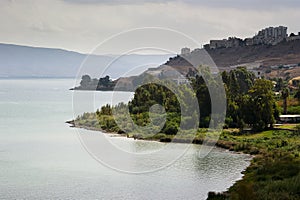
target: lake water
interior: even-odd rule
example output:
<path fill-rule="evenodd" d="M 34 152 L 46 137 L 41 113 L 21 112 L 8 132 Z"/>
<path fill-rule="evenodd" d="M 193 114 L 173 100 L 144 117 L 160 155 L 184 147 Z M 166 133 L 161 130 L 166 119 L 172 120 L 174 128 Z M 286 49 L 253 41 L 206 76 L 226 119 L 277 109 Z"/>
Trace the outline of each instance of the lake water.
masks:
<path fill-rule="evenodd" d="M 74 86 L 74 80 L 70 79 L 0 79 L 0 199 L 206 199 L 208 191 L 224 191 L 242 176 L 241 172 L 249 165 L 250 156 L 233 153 L 216 148 L 205 158 L 198 158 L 200 145 L 189 145 L 188 151 L 171 165 L 161 170 L 152 173 L 132 174 L 124 173 L 111 169 L 95 160 L 83 147 L 77 134 L 96 135 L 102 135 L 102 133 L 90 131 L 71 128 L 64 122 L 73 118 L 74 113 L 72 105 L 72 91 L 67 90 Z M 110 139 L 116 144 L 131 149 L 146 151 L 166 144 L 141 141 L 118 137 Z M 145 169 L 148 163 L 159 163 L 169 156 L 167 154 L 161 157 L 154 157 L 150 160 L 144 159 L 134 160 L 136 169 Z M 96 107 L 105 104 L 110 102 L 111 92 L 97 92 Z M 173 150 L 167 153 L 172 154 L 186 148 L 186 144 L 170 144 Z M 95 107 L 87 104 L 76 110 L 75 114 L 85 111 L 92 111 Z M 128 93 L 117 93 L 119 100 L 128 99 Z M 113 157 L 108 152 L 107 157 Z M 87 94 L 92 92 L 81 92 Z"/>

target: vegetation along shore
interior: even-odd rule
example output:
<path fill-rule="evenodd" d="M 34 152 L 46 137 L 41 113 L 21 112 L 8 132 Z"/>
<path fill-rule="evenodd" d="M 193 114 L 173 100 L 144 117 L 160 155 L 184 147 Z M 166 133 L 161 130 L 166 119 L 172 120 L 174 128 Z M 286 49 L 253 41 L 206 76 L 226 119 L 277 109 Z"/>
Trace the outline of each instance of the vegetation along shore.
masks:
<path fill-rule="evenodd" d="M 257 79 L 253 73 L 242 67 L 239 67 L 229 72 L 221 72 L 226 92 L 227 108 L 226 118 L 223 130 L 216 145 L 230 150 L 255 155 L 250 165 L 244 173 L 243 179 L 237 182 L 227 191 L 223 193 L 210 192 L 207 199 L 300 199 L 300 126 L 295 123 L 291 124 L 277 125 L 276 122 L 280 122 L 280 114 L 295 114 L 299 108 L 300 89 L 296 88 L 290 91 L 287 87 L 287 82 L 282 80 L 275 80 Z M 124 135 L 125 130 L 125 136 L 139 139 L 169 142 L 175 137 L 176 133 L 181 132 L 174 142 L 191 142 L 197 144 L 202 144 L 205 138 L 214 138 L 216 133 L 207 131 L 211 118 L 211 102 L 208 89 L 202 77 L 197 75 L 189 79 L 197 98 L 201 112 L 197 134 L 190 134 L 189 129 L 184 127 L 194 119 L 195 115 L 181 117 L 180 105 L 184 107 L 189 105 L 181 105 L 173 93 L 165 87 L 154 83 L 143 85 L 136 90 L 133 98 L 126 106 L 123 102 L 115 106 L 106 105 L 94 113 L 85 113 L 70 122 L 76 127 L 112 132 Z M 154 132 L 160 127 L 154 125 L 150 126 L 149 108 L 156 103 L 163 106 L 166 112 L 160 115 L 166 118 L 166 122 L 160 131 L 156 134 L 151 134 L 136 132 L 130 132 L 132 124 L 124 120 L 124 124 L 117 124 L 113 116 L 114 109 L 121 112 L 129 107 L 130 116 L 135 124 L 149 127 L 149 133 Z M 209 84 L 215 83 L 212 76 Z M 207 73 L 207 69 L 202 69 L 202 73 Z"/>

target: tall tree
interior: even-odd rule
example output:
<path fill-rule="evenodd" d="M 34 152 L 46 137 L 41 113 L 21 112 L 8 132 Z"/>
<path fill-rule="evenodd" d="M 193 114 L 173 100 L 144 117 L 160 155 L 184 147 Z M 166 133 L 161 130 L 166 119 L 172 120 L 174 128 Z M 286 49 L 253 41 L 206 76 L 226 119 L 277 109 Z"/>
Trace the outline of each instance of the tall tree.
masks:
<path fill-rule="evenodd" d="M 222 72 L 222 78 L 225 85 L 227 100 L 227 107 L 226 122 L 227 126 L 232 127 L 237 127 L 242 128 L 242 127 L 244 123 L 242 113 L 242 106 L 244 102 L 245 104 L 245 98 L 244 96 L 254 84 L 255 76 L 252 72 L 248 71 L 245 67 L 239 67 L 235 69 L 230 71 L 231 72 L 225 72 L 227 71 Z M 243 111 L 243 112 L 247 112 L 248 111 Z"/>
<path fill-rule="evenodd" d="M 281 97 L 282 95 L 283 103 L 283 114 L 287 114 L 287 100 L 289 96 L 289 90 L 287 87 L 283 89 L 282 92 Z"/>
<path fill-rule="evenodd" d="M 275 102 L 272 89 L 273 89 L 273 85 L 271 81 L 263 79 L 257 79 L 254 84 L 252 88 L 249 91 L 244 100 L 243 110 L 245 122 L 251 126 L 254 130 L 259 131 L 260 131 L 269 127 L 268 126 L 272 127 L 275 121 L 274 115 L 275 113 Z"/>
<path fill-rule="evenodd" d="M 297 98 L 299 103 L 300 99 L 300 85 L 298 85 L 298 88 L 294 96 L 294 98 Z"/>

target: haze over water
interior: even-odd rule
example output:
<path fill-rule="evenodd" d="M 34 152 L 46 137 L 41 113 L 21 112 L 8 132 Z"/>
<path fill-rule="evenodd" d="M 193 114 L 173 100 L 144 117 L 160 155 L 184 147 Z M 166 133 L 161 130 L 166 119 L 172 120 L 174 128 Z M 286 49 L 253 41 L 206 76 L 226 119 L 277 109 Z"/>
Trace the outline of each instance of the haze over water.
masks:
<path fill-rule="evenodd" d="M 74 79 L 0 79 L 0 195 L 0 199 L 206 199 L 208 191 L 224 191 L 242 176 L 241 172 L 249 165 L 249 156 L 241 154 L 232 153 L 219 149 L 215 149 L 204 159 L 197 158 L 200 145 L 192 145 L 186 154 L 172 165 L 160 171 L 146 174 L 135 175 L 122 173 L 109 169 L 93 159 L 83 148 L 77 136 L 77 129 L 71 128 L 64 122 L 73 118 L 72 99 L 72 91 L 67 90 L 74 86 Z M 127 138 L 113 137 L 114 143 L 132 148 L 147 150 L 164 144 L 156 142 L 136 141 Z M 98 92 L 99 106 L 109 103 L 110 92 Z M 173 144 L 174 150 L 169 153 L 175 153 L 178 149 L 185 148 L 185 144 Z M 116 97 L 121 100 L 126 100 L 129 95 L 121 92 Z M 148 162 L 142 159 L 135 164 L 142 168 Z M 80 130 L 80 134 L 103 134 L 96 132 Z M 82 111 L 92 111 L 83 106 Z M 153 158 L 156 162 L 160 162 L 157 158 Z"/>

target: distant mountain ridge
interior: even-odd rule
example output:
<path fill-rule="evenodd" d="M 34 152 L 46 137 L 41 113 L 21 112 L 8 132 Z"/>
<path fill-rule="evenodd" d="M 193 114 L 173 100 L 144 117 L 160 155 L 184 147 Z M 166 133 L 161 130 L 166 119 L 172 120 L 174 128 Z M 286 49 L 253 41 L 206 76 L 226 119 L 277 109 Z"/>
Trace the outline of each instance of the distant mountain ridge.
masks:
<path fill-rule="evenodd" d="M 125 74 L 135 67 L 151 63 L 157 63 L 157 66 L 165 62 L 170 57 L 174 55 L 130 55 L 122 56 L 116 60 L 114 59 L 119 55 L 92 55 L 82 54 L 77 52 L 58 49 L 39 47 L 22 46 L 13 44 L 0 44 L 0 77 L 76 77 L 77 74 L 89 74 L 96 77 L 104 74 L 98 74 L 101 70 L 113 78 L 117 78 Z M 80 73 L 80 68 L 83 62 L 88 57 L 88 61 L 85 63 L 84 70 Z M 105 72 L 104 69 L 111 63 L 109 67 Z M 145 69 L 140 69 L 141 74 Z"/>
<path fill-rule="evenodd" d="M 93 78 L 99 78 L 108 75 L 114 79 L 122 77 L 129 77 L 136 76 L 143 73 L 149 68 L 155 68 L 165 64 L 172 67 L 177 70 L 186 72 L 192 66 L 182 57 L 169 54 L 167 55 L 130 55 L 122 56 L 116 60 L 117 55 L 90 55 L 59 49 L 23 46 L 10 44 L 0 44 L 0 77 L 74 77 L 88 74 Z M 270 66 L 276 66 L 294 64 L 300 64 L 300 40 L 286 41 L 273 46 L 265 45 L 258 45 L 242 47 L 223 48 L 213 49 L 206 49 L 206 50 L 218 67 L 220 71 L 229 70 L 233 67 L 238 65 L 243 66 L 253 63 L 258 66 L 266 66 L 259 69 L 263 71 L 270 70 Z M 293 72 L 289 75 L 291 79 L 295 76 L 300 76 L 300 68 L 295 68 Z M 88 55 L 88 59 L 80 72 L 80 67 Z M 152 66 L 145 65 L 152 63 Z M 139 68 L 136 70 L 132 69 Z M 285 77 L 285 75 L 280 76 Z"/>

